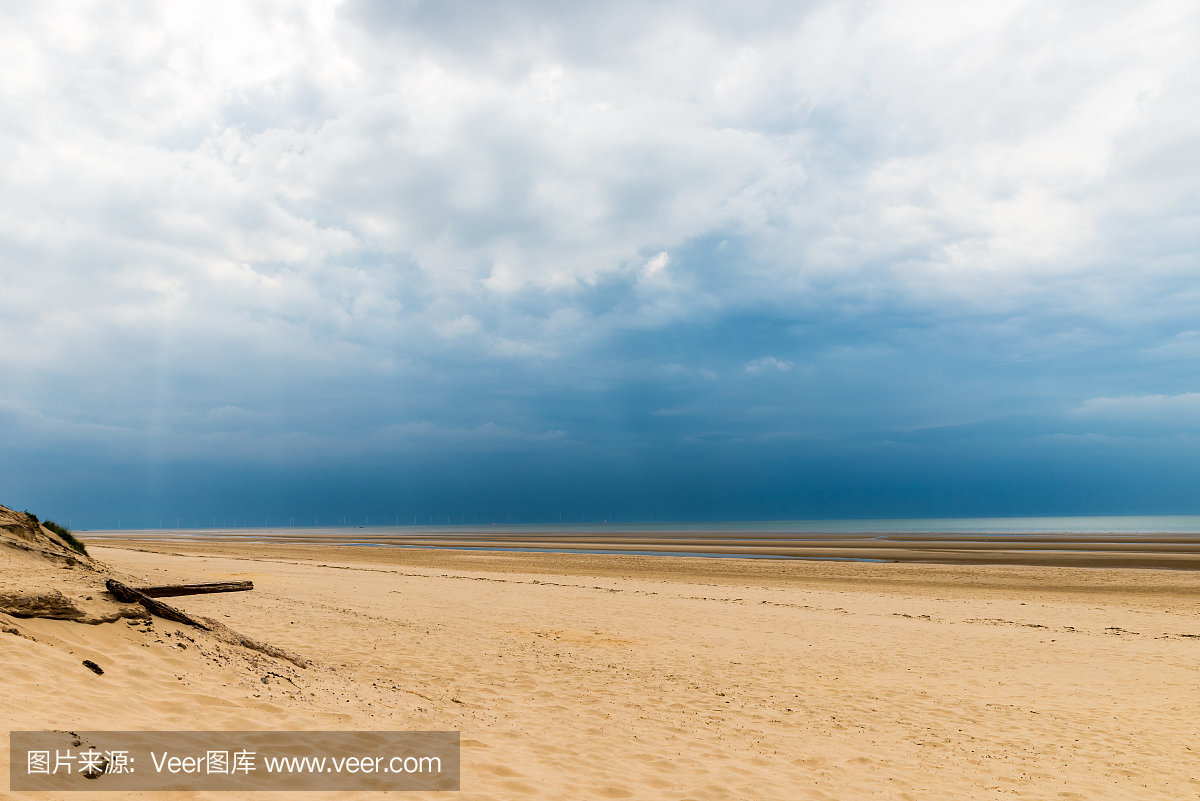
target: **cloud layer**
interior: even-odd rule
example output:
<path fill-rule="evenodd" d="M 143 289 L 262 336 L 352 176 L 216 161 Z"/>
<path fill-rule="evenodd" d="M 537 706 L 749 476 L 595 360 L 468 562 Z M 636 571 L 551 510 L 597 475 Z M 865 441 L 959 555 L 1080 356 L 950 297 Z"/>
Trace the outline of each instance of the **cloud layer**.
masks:
<path fill-rule="evenodd" d="M 0 319 L 0 443 L 13 458 L 4 479 L 27 502 L 73 504 L 97 470 L 115 477 L 107 493 L 132 516 L 193 504 L 189 491 L 155 475 L 211 475 L 209 507 L 231 502 L 221 474 L 251 471 L 284 493 L 310 494 L 357 463 L 387 475 L 443 475 L 404 501 L 415 507 L 453 481 L 479 495 L 498 481 L 488 459 L 522 464 L 510 494 L 558 475 L 576 503 L 642 510 L 667 464 L 678 478 L 670 492 L 705 496 L 715 486 L 774 486 L 770 499 L 728 500 L 720 515 L 806 514 L 797 486 L 831 474 L 832 512 L 854 514 L 861 486 L 908 487 L 912 514 L 972 496 L 1035 513 L 1057 510 L 1019 480 L 1076 460 L 1077 437 L 1117 438 L 1153 451 L 1194 435 L 1195 341 L 1200 119 L 1200 15 L 1190 3 L 682 3 L 261 3 L 179 6 L 47 3 L 6 8 L 0 32 L 0 288 L 7 303 Z M 1013 492 L 988 492 L 987 470 L 976 465 L 974 488 L 942 492 L 951 475 L 1016 448 Z M 888 449 L 936 440 L 947 444 L 893 462 Z M 391 496 L 383 480 L 354 504 Z M 64 458 L 79 466 L 71 481 L 54 477 Z M 553 512 L 527 491 L 529 517 Z M 1120 483 L 1126 456 L 1112 457 L 1110 481 Z M 97 520 L 112 510 L 78 500 Z M 322 502 L 348 503 L 343 485 Z M 1154 503 L 1196 504 L 1194 494 Z"/>

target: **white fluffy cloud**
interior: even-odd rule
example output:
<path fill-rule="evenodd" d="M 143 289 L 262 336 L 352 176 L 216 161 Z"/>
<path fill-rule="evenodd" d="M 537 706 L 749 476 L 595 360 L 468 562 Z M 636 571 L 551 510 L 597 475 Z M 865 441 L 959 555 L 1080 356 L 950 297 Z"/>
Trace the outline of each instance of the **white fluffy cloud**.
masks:
<path fill-rule="evenodd" d="M 180 402 L 243 410 L 245 386 L 276 386 L 298 408 L 308 382 L 335 384 L 357 374 L 420 377 L 461 364 L 562 359 L 613 336 L 761 306 L 923 316 L 1024 315 L 1051 327 L 1058 314 L 1135 321 L 1158 309 L 1185 316 L 1198 300 L 1184 290 L 1196 272 L 1196 147 L 1200 142 L 1200 20 L 1194 4 L 820 2 L 805 4 L 612 3 L 578 8 L 536 3 L 211 3 L 204 6 L 50 2 L 7 6 L 0 34 L 0 266 L 0 365 L 15 379 L 0 395 L 50 416 L 136 426 Z M 750 374 L 791 364 L 772 357 L 743 363 Z M 87 391 L 72 402 L 53 390 L 67 380 Z M 599 368 L 575 362 L 567 367 L 585 383 Z M 517 413 L 499 424 L 541 429 Z"/>
<path fill-rule="evenodd" d="M 1191 428 L 1200 423 L 1200 393 L 1193 392 L 1176 395 L 1150 395 L 1111 397 L 1101 397 L 1089 399 L 1072 411 L 1072 415 L 1087 419 L 1145 423 L 1167 424 L 1171 426 Z"/>
<path fill-rule="evenodd" d="M 746 363 L 744 366 L 746 372 L 755 375 L 760 375 L 774 371 L 785 372 L 791 369 L 794 365 L 792 362 L 780 360 L 774 357 L 767 356 L 756 359 Z"/>

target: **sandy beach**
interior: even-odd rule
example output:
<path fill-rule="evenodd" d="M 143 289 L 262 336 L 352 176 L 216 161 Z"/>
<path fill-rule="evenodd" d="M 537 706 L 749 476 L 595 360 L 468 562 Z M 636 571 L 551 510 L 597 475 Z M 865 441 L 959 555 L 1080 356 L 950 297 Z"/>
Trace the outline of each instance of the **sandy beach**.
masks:
<path fill-rule="evenodd" d="M 476 551 L 742 557 L 970 565 L 1011 565 L 1079 567 L 1152 568 L 1200 570 L 1200 537 L 1192 533 L 1078 533 L 1062 532 L 1010 534 L 992 533 L 870 533 L 730 531 L 726 530 L 580 531 L 546 529 L 516 532 L 475 527 L 463 530 L 433 528 L 410 530 L 400 526 L 350 529 L 264 529 L 150 531 L 135 535 L 109 531 L 89 535 L 98 542 L 120 539 L 135 548 L 138 541 L 193 544 L 215 542 L 254 545 L 360 545 Z"/>
<path fill-rule="evenodd" d="M 0 615 L 0 699 L 6 730 L 245 730 L 454 729 L 463 733 L 462 799 L 545 799 L 1184 798 L 1200 796 L 1195 720 L 1200 716 L 1200 579 L 1194 571 L 998 565 L 888 564 L 786 560 L 498 552 L 277 543 L 166 542 L 108 539 L 89 546 L 104 571 L 146 584 L 251 579 L 254 591 L 174 599 L 180 607 L 312 660 L 307 668 L 222 642 L 179 623 L 123 620 L 97 624 Z M 15 561 L 4 566 L 0 589 L 37 581 L 81 597 L 104 592 L 100 575 Z M 104 668 L 101 676 L 80 665 L 85 658 Z"/>

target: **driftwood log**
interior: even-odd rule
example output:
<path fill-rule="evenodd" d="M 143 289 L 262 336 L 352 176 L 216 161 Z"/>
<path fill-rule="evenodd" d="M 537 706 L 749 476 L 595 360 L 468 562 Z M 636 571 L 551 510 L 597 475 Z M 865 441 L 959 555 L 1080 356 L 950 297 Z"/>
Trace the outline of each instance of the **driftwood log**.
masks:
<path fill-rule="evenodd" d="M 149 591 L 167 591 L 162 595 L 180 595 L 210 592 L 239 591 L 252 589 L 252 582 L 230 582 L 218 584 L 184 585 L 173 585 L 139 589 L 131 587 L 113 579 L 107 579 L 106 584 L 109 591 L 121 601 L 139 603 L 151 613 L 160 617 L 193 626 L 209 632 L 221 641 L 254 650 L 275 658 L 285 659 L 302 668 L 307 668 L 311 663 L 296 653 L 254 640 L 230 629 L 220 622 L 211 618 L 195 618 L 150 596 Z"/>
<path fill-rule="evenodd" d="M 253 590 L 253 581 L 232 581 L 228 582 L 168 585 L 135 588 L 140 592 L 151 598 L 172 597 L 201 594 L 244 591 Z"/>
<path fill-rule="evenodd" d="M 189 625 L 205 630 L 210 630 L 210 626 L 198 620 L 175 608 L 153 598 L 141 591 L 124 584 L 113 579 L 107 579 L 106 584 L 107 589 L 121 601 L 139 603 L 152 614 L 164 619 L 171 620 Z"/>

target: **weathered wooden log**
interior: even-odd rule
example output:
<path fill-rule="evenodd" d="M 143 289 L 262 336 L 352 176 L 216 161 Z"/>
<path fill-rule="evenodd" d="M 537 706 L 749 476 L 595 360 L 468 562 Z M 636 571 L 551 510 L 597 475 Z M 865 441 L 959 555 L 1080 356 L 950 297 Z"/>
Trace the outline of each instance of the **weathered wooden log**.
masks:
<path fill-rule="evenodd" d="M 152 586 L 135 588 L 140 592 L 152 598 L 171 597 L 200 594 L 245 591 L 253 590 L 253 581 L 233 581 L 226 582 Z"/>
<path fill-rule="evenodd" d="M 113 579 L 107 579 L 106 584 L 107 589 L 120 600 L 127 602 L 137 602 L 146 608 L 150 613 L 159 617 L 193 626 L 207 631 L 210 627 L 204 623 L 193 618 L 182 611 L 154 599 L 140 591 Z"/>

